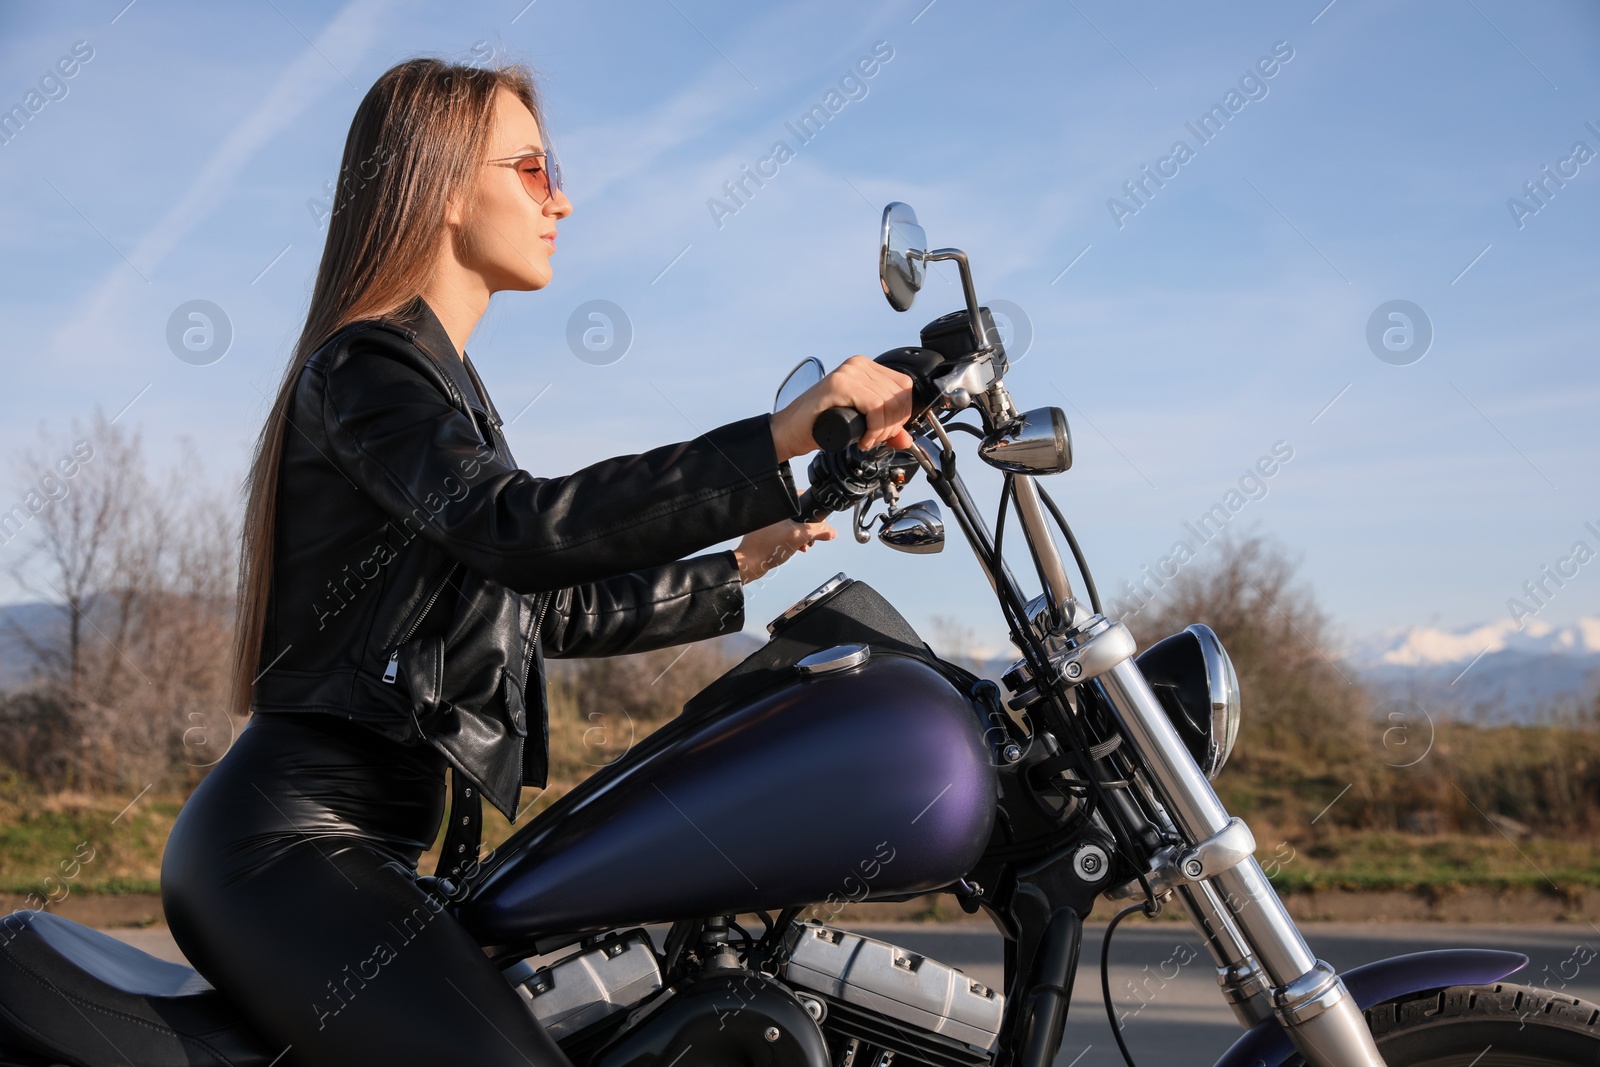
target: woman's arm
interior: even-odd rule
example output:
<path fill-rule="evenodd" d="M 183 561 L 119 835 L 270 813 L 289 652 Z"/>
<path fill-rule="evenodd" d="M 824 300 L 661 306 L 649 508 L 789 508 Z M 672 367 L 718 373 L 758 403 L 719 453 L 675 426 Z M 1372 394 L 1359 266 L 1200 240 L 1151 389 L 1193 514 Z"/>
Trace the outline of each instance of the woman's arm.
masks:
<path fill-rule="evenodd" d="M 744 598 L 736 562 L 731 551 L 705 555 L 554 592 L 541 624 L 540 643 L 546 655 L 555 658 L 615 656 L 703 640 L 742 629 L 744 622 Z"/>
<path fill-rule="evenodd" d="M 837 534 L 828 523 L 802 524 L 786 520 L 746 535 L 737 548 L 554 593 L 541 627 L 541 646 L 550 657 L 581 657 L 618 655 L 684 644 L 738 631 L 745 624 L 743 584 L 755 580 L 816 540 L 832 539 Z"/>
<path fill-rule="evenodd" d="M 473 569 L 525 594 L 568 588 L 667 563 L 721 541 L 793 516 L 798 508 L 786 466 L 778 462 L 769 416 L 756 416 L 715 429 L 693 440 L 597 463 L 565 477 L 539 478 L 497 459 L 481 439 L 474 421 L 454 406 L 398 347 L 400 340 L 374 336 L 355 339 L 345 357 L 326 368 L 311 365 L 306 373 L 325 374 L 321 426 L 335 465 L 397 523 L 415 531 Z"/>

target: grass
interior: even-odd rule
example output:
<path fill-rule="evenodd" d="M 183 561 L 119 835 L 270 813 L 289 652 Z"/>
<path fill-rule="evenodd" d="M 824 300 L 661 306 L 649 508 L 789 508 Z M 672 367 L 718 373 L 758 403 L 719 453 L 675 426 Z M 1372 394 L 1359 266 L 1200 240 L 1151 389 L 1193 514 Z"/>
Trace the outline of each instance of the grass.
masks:
<path fill-rule="evenodd" d="M 0 893 L 60 900 L 66 893 L 149 894 L 159 893 L 160 863 L 165 844 L 184 799 L 184 795 L 146 793 L 130 807 L 127 798 L 79 794 L 30 794 L 11 790 L 0 792 Z M 571 787 L 572 782 L 554 782 L 546 791 L 526 790 L 523 797 L 525 809 L 514 828 L 492 808 L 485 808 L 484 846 L 495 848 Z M 442 835 L 419 862 L 420 873 L 432 873 Z"/>
<path fill-rule="evenodd" d="M 1260 848 L 1257 854 L 1276 889 L 1285 894 L 1331 889 L 1353 891 L 1422 890 L 1447 891 L 1454 888 L 1541 889 L 1570 894 L 1585 888 L 1600 887 L 1600 853 L 1591 841 L 1562 838 L 1531 838 L 1515 842 L 1500 836 L 1441 835 L 1431 836 L 1379 831 L 1338 831 L 1296 842 L 1287 840 Z"/>
<path fill-rule="evenodd" d="M 182 801 L 182 797 L 145 794 L 129 805 L 129 798 L 78 794 L 34 795 L 12 789 L 0 794 L 0 892 L 57 900 L 68 892 L 149 893 L 158 891 L 160 856 Z"/>
<path fill-rule="evenodd" d="M 1423 890 L 1448 891 L 1455 888 L 1538 889 L 1571 893 L 1600 886 L 1600 850 L 1592 840 L 1537 837 L 1514 842 L 1502 836 L 1453 834 L 1432 836 L 1335 828 L 1310 835 L 1282 837 L 1264 825 L 1257 828 L 1258 856 L 1277 890 L 1287 894 L 1333 889 L 1349 891 Z M 129 808 L 125 798 L 70 794 L 27 796 L 13 792 L 0 797 L 0 893 L 48 895 L 67 885 L 74 893 L 158 893 L 161 852 L 183 799 L 179 796 L 147 793 Z M 518 829 L 569 787 L 568 781 L 539 794 L 528 790 Z M 485 846 L 496 847 L 515 830 L 492 810 L 485 817 Z M 432 871 L 432 851 L 418 865 L 424 873 Z"/>
<path fill-rule="evenodd" d="M 1545 782 L 1544 807 L 1569 812 L 1581 809 L 1577 796 L 1589 797 L 1588 778 L 1600 761 L 1600 743 L 1593 730 L 1461 731 L 1441 734 L 1435 762 L 1377 779 L 1342 773 L 1306 774 L 1304 768 L 1318 762 L 1271 750 L 1250 752 L 1217 783 L 1229 809 L 1250 822 L 1259 846 L 1257 854 L 1274 886 L 1285 895 L 1323 890 L 1452 892 L 1458 889 L 1539 890 L 1573 897 L 1600 885 L 1600 841 L 1592 831 L 1563 833 L 1548 824 L 1544 835 L 1515 840 L 1493 830 L 1482 811 L 1499 806 L 1533 822 L 1540 805 L 1524 803 L 1521 794 Z M 185 795 L 177 789 L 115 796 L 79 793 L 41 794 L 0 773 L 0 893 L 59 898 L 64 893 L 158 893 L 161 854 Z M 522 814 L 514 828 L 490 808 L 484 814 L 484 846 L 493 849 L 581 781 L 661 724 L 655 719 L 628 720 L 622 729 L 581 716 L 566 689 L 554 688 L 551 713 L 551 782 L 546 790 L 524 790 Z M 1405 825 L 1404 812 L 1434 812 L 1441 833 L 1409 833 L 1372 827 Z M 1449 770 L 1465 787 L 1445 788 L 1421 775 Z M 432 873 L 438 842 L 419 862 L 419 871 Z M 1461 797 L 1481 796 L 1484 806 L 1468 805 Z M 942 918 L 935 904 L 927 918 Z"/>

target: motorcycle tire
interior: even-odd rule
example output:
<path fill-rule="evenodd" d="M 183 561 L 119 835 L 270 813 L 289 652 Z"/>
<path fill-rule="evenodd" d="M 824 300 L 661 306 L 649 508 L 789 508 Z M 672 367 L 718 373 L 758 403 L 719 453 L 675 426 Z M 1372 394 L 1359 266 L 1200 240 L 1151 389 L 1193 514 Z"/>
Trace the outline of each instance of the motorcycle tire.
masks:
<path fill-rule="evenodd" d="M 1454 986 L 1422 994 L 1412 994 L 1370 1007 L 1364 1014 L 1388 1067 L 1573 1067 L 1577 1065 L 1600 1065 L 1600 1006 L 1574 997 L 1514 984 L 1498 983 L 1492 985 Z"/>

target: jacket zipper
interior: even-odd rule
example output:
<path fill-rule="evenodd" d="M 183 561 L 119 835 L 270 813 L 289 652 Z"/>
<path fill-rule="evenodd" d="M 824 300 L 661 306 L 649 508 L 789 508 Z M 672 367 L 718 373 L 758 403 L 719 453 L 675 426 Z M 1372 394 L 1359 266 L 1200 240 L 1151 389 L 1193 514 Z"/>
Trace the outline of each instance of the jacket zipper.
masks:
<path fill-rule="evenodd" d="M 528 649 L 525 658 L 524 683 L 524 699 L 526 700 L 527 689 L 531 679 L 531 670 L 538 644 L 543 623 L 553 600 L 557 593 L 553 592 L 545 598 L 536 614 L 530 637 Z"/>
<path fill-rule="evenodd" d="M 390 656 L 382 678 L 383 683 L 392 684 L 396 682 L 398 670 L 398 658 L 400 647 L 410 640 L 442 593 L 456 569 L 458 563 L 452 563 L 423 605 L 420 610 L 398 638 Z"/>

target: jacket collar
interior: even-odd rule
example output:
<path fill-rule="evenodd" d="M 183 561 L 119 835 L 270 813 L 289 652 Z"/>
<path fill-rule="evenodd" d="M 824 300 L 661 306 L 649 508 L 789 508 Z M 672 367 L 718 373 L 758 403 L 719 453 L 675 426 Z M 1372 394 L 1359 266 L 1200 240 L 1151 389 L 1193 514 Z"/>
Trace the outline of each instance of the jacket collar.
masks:
<path fill-rule="evenodd" d="M 442 360 L 447 357 L 459 361 L 460 355 L 455 348 L 442 324 L 425 300 L 418 296 L 411 306 L 403 310 L 397 319 L 416 334 L 416 340 L 437 358 Z"/>
<path fill-rule="evenodd" d="M 412 306 L 396 320 L 413 333 L 413 340 L 439 363 L 472 408 L 487 413 L 486 402 L 480 395 L 465 365 L 465 356 L 457 352 L 445 328 L 425 300 L 419 297 Z"/>

